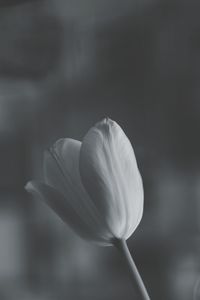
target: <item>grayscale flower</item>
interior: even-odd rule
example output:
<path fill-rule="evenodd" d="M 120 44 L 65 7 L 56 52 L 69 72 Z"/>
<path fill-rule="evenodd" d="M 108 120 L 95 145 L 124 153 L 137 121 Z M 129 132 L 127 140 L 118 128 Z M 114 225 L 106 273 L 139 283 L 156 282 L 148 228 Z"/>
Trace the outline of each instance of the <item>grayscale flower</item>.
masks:
<path fill-rule="evenodd" d="M 130 237 L 137 227 L 142 217 L 143 211 L 143 186 L 133 149 L 129 140 L 120 126 L 113 120 L 105 118 L 89 130 L 82 142 L 68 138 L 64 138 L 57 141 L 50 150 L 46 151 L 44 155 L 44 182 L 34 181 L 27 182 L 26 190 L 43 199 L 77 234 L 83 238 L 97 243 L 103 245 L 112 245 L 115 239 L 125 240 Z"/>

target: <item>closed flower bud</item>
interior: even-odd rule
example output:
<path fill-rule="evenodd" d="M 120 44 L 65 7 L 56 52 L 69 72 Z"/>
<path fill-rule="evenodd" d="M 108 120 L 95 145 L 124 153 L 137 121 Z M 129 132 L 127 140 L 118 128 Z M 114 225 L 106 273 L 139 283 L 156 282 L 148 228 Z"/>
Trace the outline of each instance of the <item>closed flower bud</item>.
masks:
<path fill-rule="evenodd" d="M 119 125 L 115 122 L 107 118 L 105 118 L 89 130 L 82 142 L 67 138 L 58 140 L 49 151 L 46 151 L 44 155 L 44 182 L 31 181 L 26 186 L 26 190 L 39 196 L 80 236 L 85 239 L 93 241 L 103 245 L 112 245 L 115 239 L 125 240 L 130 237 L 137 227 L 141 219 L 143 212 L 143 186 L 133 149 L 129 140 Z"/>

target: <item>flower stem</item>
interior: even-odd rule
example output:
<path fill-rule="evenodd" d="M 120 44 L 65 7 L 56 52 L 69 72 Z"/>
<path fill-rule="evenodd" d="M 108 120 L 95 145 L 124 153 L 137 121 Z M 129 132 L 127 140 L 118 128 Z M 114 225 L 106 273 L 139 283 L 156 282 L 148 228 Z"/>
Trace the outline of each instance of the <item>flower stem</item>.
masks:
<path fill-rule="evenodd" d="M 136 266 L 130 253 L 126 242 L 124 239 L 116 239 L 113 243 L 116 248 L 120 251 L 125 260 L 125 262 L 128 268 L 129 273 L 131 277 L 136 295 L 137 295 L 137 300 L 150 300 L 150 298 L 149 296 L 142 280 Z"/>

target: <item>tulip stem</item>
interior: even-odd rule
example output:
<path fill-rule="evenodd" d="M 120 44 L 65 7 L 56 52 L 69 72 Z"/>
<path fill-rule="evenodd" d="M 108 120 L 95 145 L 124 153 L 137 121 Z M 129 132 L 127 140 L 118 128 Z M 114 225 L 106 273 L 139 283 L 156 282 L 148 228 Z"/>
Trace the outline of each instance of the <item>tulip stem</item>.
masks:
<path fill-rule="evenodd" d="M 141 300 L 150 300 L 150 298 L 145 287 L 141 277 L 139 273 L 131 255 L 128 248 L 126 241 L 123 239 L 116 239 L 113 243 L 115 247 L 119 250 L 124 258 L 126 264 L 133 283 L 134 288 L 136 296 L 138 297 L 134 299 Z"/>

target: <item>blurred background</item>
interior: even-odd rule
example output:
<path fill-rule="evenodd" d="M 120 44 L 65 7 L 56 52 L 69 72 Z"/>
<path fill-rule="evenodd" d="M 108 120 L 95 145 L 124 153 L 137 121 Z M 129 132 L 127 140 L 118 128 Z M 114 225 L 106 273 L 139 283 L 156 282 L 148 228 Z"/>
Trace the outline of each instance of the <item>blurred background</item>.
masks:
<path fill-rule="evenodd" d="M 108 116 L 118 122 L 123 128 L 133 144 L 144 182 L 145 194 L 145 207 L 143 219 L 135 233 L 127 242 L 152 300 L 200 300 L 200 142 L 199 138 L 200 120 L 200 20 L 199 16 L 200 4 L 197 0 L 138 0 L 134 1 L 104 0 L 42 0 L 28 1 L 0 0 L 0 191 L 0 300 L 52 300 L 56 299 L 89 300 L 133 299 L 133 290 L 120 256 L 113 247 L 100 248 L 80 240 L 46 205 L 24 192 L 24 185 L 32 178 L 42 178 L 42 152 L 60 137 L 70 137 L 81 140 L 89 128 L 103 117 Z"/>

